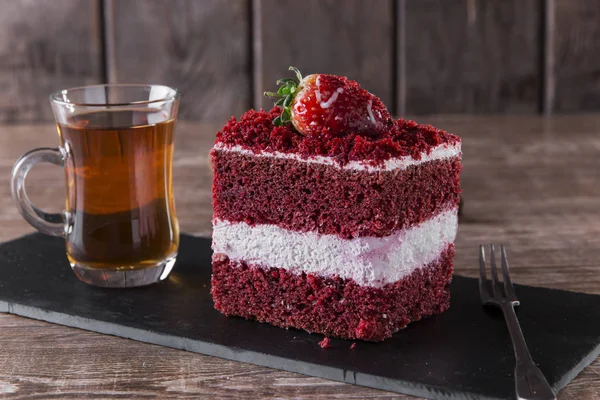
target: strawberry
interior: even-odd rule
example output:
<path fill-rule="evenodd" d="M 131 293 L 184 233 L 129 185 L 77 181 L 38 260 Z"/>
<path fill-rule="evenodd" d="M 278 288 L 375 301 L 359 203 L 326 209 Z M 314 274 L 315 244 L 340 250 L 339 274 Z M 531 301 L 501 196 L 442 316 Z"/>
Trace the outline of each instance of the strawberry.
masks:
<path fill-rule="evenodd" d="M 277 126 L 285 125 L 291 122 L 299 133 L 306 136 L 310 135 L 329 134 L 333 136 L 340 136 L 351 133 L 366 134 L 376 136 L 388 131 L 393 124 L 392 118 L 382 101 L 374 95 L 362 88 L 356 81 L 350 80 L 345 77 L 326 74 L 314 74 L 303 77 L 295 67 L 288 68 L 296 73 L 296 78 L 286 78 L 276 81 L 280 86 L 277 92 L 264 92 L 266 96 L 279 99 L 274 103 L 282 108 L 282 113 L 272 122 Z"/>

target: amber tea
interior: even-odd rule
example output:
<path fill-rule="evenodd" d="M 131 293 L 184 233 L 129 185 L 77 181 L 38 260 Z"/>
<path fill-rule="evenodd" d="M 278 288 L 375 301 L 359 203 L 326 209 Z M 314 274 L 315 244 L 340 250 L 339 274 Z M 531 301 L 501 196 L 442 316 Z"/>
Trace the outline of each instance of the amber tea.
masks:
<path fill-rule="evenodd" d="M 70 227 L 67 237 L 67 255 L 72 264 L 98 269 L 140 269 L 154 266 L 177 253 L 179 236 L 172 193 L 173 119 L 151 124 L 152 117 L 160 111 L 147 108 L 147 111 L 133 110 L 105 111 L 82 114 L 69 119 L 67 124 L 58 124 L 60 139 L 68 154 L 65 163 L 65 171 L 68 188 L 67 209 Z"/>

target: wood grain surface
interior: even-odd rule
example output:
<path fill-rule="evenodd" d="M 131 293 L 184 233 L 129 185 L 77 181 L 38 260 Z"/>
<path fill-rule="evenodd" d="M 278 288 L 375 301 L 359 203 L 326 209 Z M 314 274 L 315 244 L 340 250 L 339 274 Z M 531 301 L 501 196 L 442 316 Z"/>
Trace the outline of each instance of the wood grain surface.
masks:
<path fill-rule="evenodd" d="M 102 58 L 100 45 L 99 4 L 97 0 L 30 0 L 26 1 L 0 0 L 0 93 L 0 123 L 26 122 L 52 120 L 52 115 L 47 96 L 54 91 L 70 87 L 98 83 L 102 80 L 101 71 Z"/>
<path fill-rule="evenodd" d="M 600 294 L 600 174 L 600 115 L 550 117 L 429 117 L 419 119 L 461 135 L 463 139 L 464 169 L 462 176 L 465 204 L 457 238 L 455 266 L 458 274 L 476 277 L 476 244 L 492 242 L 506 244 L 515 283 L 526 284 Z M 385 398 L 405 399 L 409 397 L 164 348 L 0 314 L 0 397 L 25 399 L 48 398 L 183 398 L 207 397 L 228 398 L 301 398 L 318 399 Z M 210 234 L 210 173 L 207 154 L 218 126 L 180 122 L 177 128 L 174 172 L 177 207 L 183 231 L 201 234 Z M 0 221 L 4 229 L 0 231 L 0 240 L 7 240 L 32 231 L 17 213 L 8 191 L 9 170 L 18 155 L 35 146 L 55 146 L 57 142 L 52 124 L 1 127 L 5 135 L 0 135 Z M 33 169 L 28 185 L 32 200 L 50 210 L 59 210 L 64 203 L 64 178 L 59 167 Z M 558 395 L 560 400 L 600 399 L 600 363 L 597 359 Z"/>
<path fill-rule="evenodd" d="M 165 84 L 184 90 L 179 115 L 186 119 L 205 122 L 221 121 L 233 115 L 239 115 L 249 108 L 251 103 L 250 56 L 251 51 L 250 32 L 250 13 L 249 0 L 172 0 L 141 0 L 121 1 L 107 0 L 105 4 L 107 25 L 107 67 L 110 82 L 136 82 Z"/>
<path fill-rule="evenodd" d="M 407 113 L 535 113 L 539 106 L 541 86 L 541 50 L 542 42 L 540 32 L 541 0 L 509 0 L 499 1 L 477 0 L 405 0 L 405 53 L 406 74 L 406 109 Z"/>
<path fill-rule="evenodd" d="M 260 42 L 262 60 L 259 65 L 262 71 L 257 71 L 255 86 L 256 94 L 275 88 L 277 79 L 290 75 L 288 68 L 292 64 L 306 75 L 313 73 L 328 73 L 345 75 L 360 82 L 363 87 L 380 97 L 393 110 L 393 34 L 392 0 L 331 0 L 309 1 L 279 0 L 257 0 L 255 5 L 259 14 L 259 24 L 256 28 L 254 40 Z M 271 99 L 257 98 L 263 102 L 255 106 L 272 108 Z"/>
<path fill-rule="evenodd" d="M 559 111 L 575 111 L 598 110 L 600 105 L 600 4 L 597 0 L 554 0 L 554 16 L 555 20 L 554 39 L 554 61 L 555 87 L 554 110 Z"/>

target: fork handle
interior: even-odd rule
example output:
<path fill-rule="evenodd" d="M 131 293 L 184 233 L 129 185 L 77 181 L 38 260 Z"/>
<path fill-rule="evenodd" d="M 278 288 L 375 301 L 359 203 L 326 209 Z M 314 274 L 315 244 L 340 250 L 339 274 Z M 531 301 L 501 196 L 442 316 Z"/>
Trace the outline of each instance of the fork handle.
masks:
<path fill-rule="evenodd" d="M 506 302 L 501 305 L 512 341 L 516 360 L 515 373 L 515 380 L 517 399 L 522 400 L 555 400 L 556 396 L 543 374 L 535 364 L 528 349 L 524 338 L 512 303 Z"/>

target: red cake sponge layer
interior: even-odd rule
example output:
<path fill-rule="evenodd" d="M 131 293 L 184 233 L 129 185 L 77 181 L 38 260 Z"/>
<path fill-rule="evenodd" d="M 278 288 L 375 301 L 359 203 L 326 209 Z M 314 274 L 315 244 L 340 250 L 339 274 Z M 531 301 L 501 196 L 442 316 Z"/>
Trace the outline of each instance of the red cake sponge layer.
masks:
<path fill-rule="evenodd" d="M 213 254 L 212 294 L 216 309 L 228 316 L 239 316 L 287 328 L 291 327 L 347 339 L 361 339 L 371 341 L 382 341 L 410 323 L 431 315 L 440 313 L 448 309 L 450 299 L 449 286 L 452 279 L 454 247 L 451 243 L 436 261 L 416 270 L 411 274 L 392 284 L 388 284 L 380 288 L 360 286 L 353 280 L 336 277 L 322 277 L 311 274 L 293 274 L 282 268 L 267 268 L 231 260 L 224 254 Z"/>
<path fill-rule="evenodd" d="M 388 171 L 370 172 L 342 169 L 323 164 L 309 163 L 287 158 L 261 157 L 231 151 L 213 150 L 212 161 L 215 174 L 213 181 L 213 208 L 215 217 L 233 222 L 245 222 L 249 224 L 273 224 L 291 230 L 304 232 L 313 231 L 322 234 L 335 234 L 344 238 L 362 237 L 366 236 L 379 237 L 390 235 L 400 229 L 408 228 L 431 218 L 441 211 L 458 208 L 460 191 L 459 178 L 462 165 L 458 157 L 427 162 L 402 169 Z"/>

